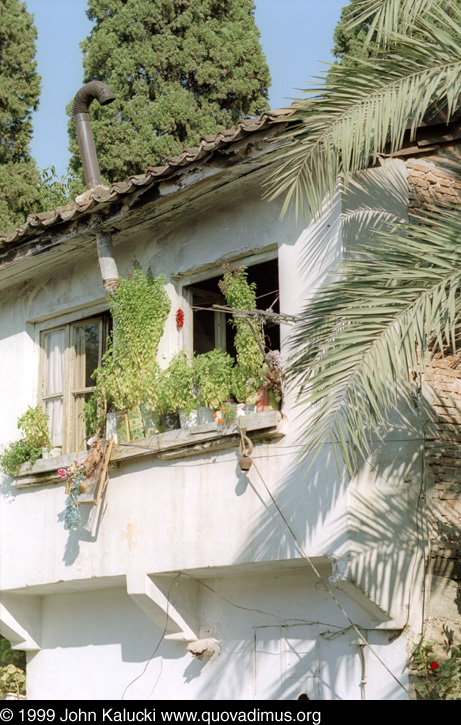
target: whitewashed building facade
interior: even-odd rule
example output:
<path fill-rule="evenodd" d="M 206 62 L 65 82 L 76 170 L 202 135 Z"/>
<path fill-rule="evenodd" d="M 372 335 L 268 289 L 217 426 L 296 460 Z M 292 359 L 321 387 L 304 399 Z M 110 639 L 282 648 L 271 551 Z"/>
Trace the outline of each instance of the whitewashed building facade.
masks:
<path fill-rule="evenodd" d="M 425 548 L 418 531 L 422 447 L 419 416 L 409 404 L 405 429 L 396 426 L 353 481 L 338 475 L 328 446 L 310 470 L 300 458 L 300 432 L 306 424 L 294 403 L 295 391 L 286 390 L 281 410 L 255 414 L 246 422 L 246 434 L 253 444 L 252 465 L 247 474 L 239 469 L 240 427 L 219 428 L 216 423 L 198 429 L 172 431 L 148 440 L 113 446 L 107 484 L 99 505 L 82 506 L 83 527 L 67 531 L 63 519 L 66 496 L 57 469 L 73 460 L 71 406 L 64 407 L 62 457 L 43 459 L 1 482 L 0 631 L 19 649 L 27 651 L 27 698 L 33 700 L 294 700 L 304 693 L 312 700 L 409 699 L 407 657 L 421 627 Z M 134 261 L 165 277 L 172 307 L 159 352 L 165 362 L 179 349 L 194 346 L 194 295 L 209 292 L 209 281 L 219 277 L 224 260 L 246 265 L 257 282 L 263 310 L 279 298 L 281 354 L 286 359 L 293 318 L 329 268 L 379 218 L 406 217 L 407 199 L 404 163 L 394 160 L 374 170 L 347 195 L 339 192 L 335 203 L 319 222 L 305 224 L 280 216 L 280 205 L 263 199 L 263 185 L 271 160 L 271 140 L 278 124 L 269 115 L 204 140 L 200 146 L 163 166 L 107 189 L 97 187 L 70 206 L 31 216 L 21 230 L 0 238 L 0 374 L 4 384 L 0 439 L 3 444 L 17 437 L 16 421 L 28 405 L 45 404 L 53 393 L 72 401 L 71 369 L 75 355 L 71 331 L 90 322 L 97 327 L 108 307 L 101 279 L 96 247 L 96 236 L 110 233 L 119 273 L 123 276 Z M 55 392 L 44 389 L 44 370 L 51 367 L 45 341 L 59 332 L 66 370 Z M 181 330 L 174 322 L 179 307 L 186 315 Z"/>

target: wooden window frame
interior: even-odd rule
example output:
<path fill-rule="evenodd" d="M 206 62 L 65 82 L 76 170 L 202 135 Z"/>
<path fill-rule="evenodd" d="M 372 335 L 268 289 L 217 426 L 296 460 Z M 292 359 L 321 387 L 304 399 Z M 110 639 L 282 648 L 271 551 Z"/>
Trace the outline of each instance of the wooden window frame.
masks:
<path fill-rule="evenodd" d="M 199 284 L 217 277 L 222 277 L 222 262 L 218 265 L 208 265 L 204 269 L 187 272 L 177 275 L 176 280 L 180 280 L 181 288 L 180 296 L 188 313 L 183 334 L 183 343 L 186 349 L 194 353 L 194 323 L 193 296 L 195 291 L 203 292 Z M 230 255 L 228 259 L 233 267 L 242 266 L 249 268 L 258 266 L 268 262 L 276 262 L 279 270 L 280 254 L 278 247 L 272 246 L 264 252 L 235 256 Z M 228 317 L 225 312 L 214 311 L 215 327 L 215 348 L 220 348 L 225 352 L 229 352 L 226 348 L 226 328 Z"/>
<path fill-rule="evenodd" d="M 67 320 L 51 325 L 41 324 L 39 332 L 40 354 L 40 402 L 45 410 L 47 400 L 62 397 L 62 443 L 61 448 L 63 454 L 77 452 L 81 450 L 85 435 L 82 427 L 79 406 L 77 398 L 93 392 L 94 386 L 76 386 L 77 358 L 77 351 L 74 342 L 75 329 L 94 323 L 98 323 L 98 364 L 99 366 L 106 346 L 109 329 L 109 314 L 104 312 L 99 312 L 98 314 Z M 60 330 L 64 330 L 63 371 L 62 392 L 47 393 L 47 379 L 49 360 L 46 345 L 48 335 Z"/>

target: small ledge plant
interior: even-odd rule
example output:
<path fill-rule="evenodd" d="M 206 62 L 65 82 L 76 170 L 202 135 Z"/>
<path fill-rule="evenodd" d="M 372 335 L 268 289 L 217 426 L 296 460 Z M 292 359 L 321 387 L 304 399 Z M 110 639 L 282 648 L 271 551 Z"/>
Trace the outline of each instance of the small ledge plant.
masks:
<path fill-rule="evenodd" d="M 43 450 L 50 449 L 50 434 L 48 424 L 48 417 L 40 406 L 33 407 L 29 406 L 23 415 L 19 417 L 17 424 L 22 433 L 21 438 L 17 441 L 8 444 L 4 447 L 0 456 L 0 470 L 8 476 L 15 477 L 24 463 L 29 462 L 32 464 L 42 457 Z"/>

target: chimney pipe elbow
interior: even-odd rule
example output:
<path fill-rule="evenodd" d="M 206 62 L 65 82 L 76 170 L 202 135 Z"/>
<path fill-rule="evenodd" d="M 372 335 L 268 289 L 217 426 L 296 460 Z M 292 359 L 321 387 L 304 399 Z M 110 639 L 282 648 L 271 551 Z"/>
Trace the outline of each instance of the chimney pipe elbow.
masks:
<path fill-rule="evenodd" d="M 74 98 L 73 107 L 72 111 L 74 116 L 80 113 L 88 113 L 90 104 L 96 98 L 101 105 L 106 105 L 115 100 L 115 96 L 109 87 L 101 81 L 95 80 L 87 83 L 77 92 Z"/>
<path fill-rule="evenodd" d="M 95 80 L 88 83 L 81 88 L 75 96 L 72 111 L 80 150 L 87 188 L 93 188 L 101 183 L 101 178 L 90 121 L 89 112 L 89 107 L 95 97 L 101 105 L 106 105 L 115 100 L 115 96 L 107 85 L 101 81 Z"/>

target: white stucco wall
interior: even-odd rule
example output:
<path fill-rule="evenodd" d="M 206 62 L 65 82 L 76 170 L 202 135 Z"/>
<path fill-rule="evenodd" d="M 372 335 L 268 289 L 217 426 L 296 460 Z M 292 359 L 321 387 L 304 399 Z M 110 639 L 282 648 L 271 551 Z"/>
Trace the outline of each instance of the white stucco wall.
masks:
<path fill-rule="evenodd" d="M 378 660 L 386 656 L 391 633 L 370 631 L 369 636 L 373 651 L 366 653 L 364 693 L 360 685 L 363 675 L 360 651 L 337 609 L 308 570 L 304 568 L 273 575 L 236 576 L 227 578 L 205 578 L 196 582 L 201 622 L 200 636 L 217 640 L 215 655 L 198 660 L 187 651 L 186 643 L 164 638 L 162 628 L 155 625 L 137 609 L 124 590 L 119 588 L 44 597 L 42 613 L 42 650 L 29 659 L 28 670 L 31 683 L 28 695 L 29 699 L 112 700 L 260 700 L 296 699 L 303 691 L 312 699 L 361 699 L 363 694 L 370 699 L 405 699 L 406 675 L 400 675 L 400 686 Z M 405 645 L 401 638 L 394 644 L 394 660 L 401 670 L 405 661 Z M 366 626 L 367 622 L 361 610 L 349 603 L 351 614 Z"/>

